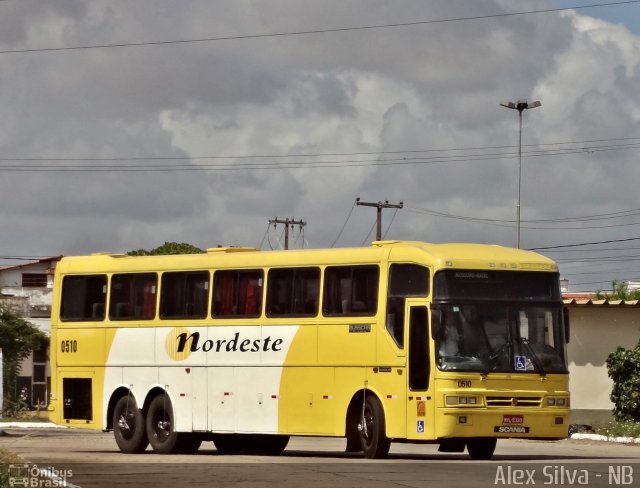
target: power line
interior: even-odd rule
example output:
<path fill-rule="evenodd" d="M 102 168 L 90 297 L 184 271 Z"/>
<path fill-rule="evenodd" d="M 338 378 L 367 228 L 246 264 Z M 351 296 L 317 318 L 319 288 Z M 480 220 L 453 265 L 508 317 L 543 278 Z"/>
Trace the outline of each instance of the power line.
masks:
<path fill-rule="evenodd" d="M 524 225 L 523 228 L 534 230 L 584 230 L 608 228 L 625 227 L 640 225 L 640 222 L 635 222 L 614 224 L 582 226 L 577 227 L 573 226 L 567 226 L 567 222 L 583 222 L 599 220 L 607 220 L 634 216 L 640 213 L 634 211 L 633 213 L 623 214 L 606 217 L 598 217 L 594 216 L 554 219 L 523 220 L 522 222 L 529 223 L 546 223 L 552 226 L 544 226 Z M 499 227 L 510 228 L 515 224 L 515 220 L 484 218 L 456 215 L 408 206 L 406 206 L 407 211 L 414 213 L 424 214 L 436 217 L 471 222 L 486 225 L 490 225 Z M 553 227 L 553 224 L 563 224 L 562 228 Z"/>
<path fill-rule="evenodd" d="M 395 210 L 390 221 L 384 234 L 382 237 L 382 239 L 386 239 L 386 237 L 393 223 L 398 212 L 399 208 L 395 208 Z"/>
<path fill-rule="evenodd" d="M 361 244 L 361 246 L 364 246 L 367 242 L 368 241 L 371 234 L 376 226 L 377 222 L 375 219 L 369 231 L 365 237 Z"/>
<path fill-rule="evenodd" d="M 259 246 L 258 249 L 262 249 L 262 247 L 268 235 L 270 228 L 271 224 L 268 221 L 266 229 L 265 234 L 264 234 Z"/>
<path fill-rule="evenodd" d="M 549 250 L 549 253 L 588 253 L 609 252 L 614 251 L 616 252 L 638 250 L 640 250 L 640 247 L 625 247 L 623 248 L 608 248 L 586 249 L 567 249 Z"/>
<path fill-rule="evenodd" d="M 636 254 L 635 255 L 617 256 L 609 256 L 587 257 L 576 258 L 556 259 L 555 261 L 558 263 L 572 263 L 605 262 L 615 262 L 632 261 L 636 261 L 640 260 L 640 255 Z"/>
<path fill-rule="evenodd" d="M 53 47 L 12 49 L 0 50 L 0 54 L 18 54 L 44 52 L 79 51 L 97 49 L 123 48 L 199 43 L 258 39 L 335 33 L 344 32 L 409 27 L 434 24 L 473 21 L 537 14 L 555 13 L 565 11 L 631 4 L 639 4 L 640 0 L 628 0 L 558 8 L 554 8 L 472 16 L 463 17 L 406 22 L 335 28 L 330 28 L 270 33 L 212 37 L 171 40 L 111 43 L 105 44 Z"/>
<path fill-rule="evenodd" d="M 342 227 L 338 234 L 332 243 L 330 247 L 333 248 L 342 234 L 346 227 L 347 223 L 351 217 L 352 213 L 356 206 L 357 200 L 354 200 L 353 204 Z"/>
<path fill-rule="evenodd" d="M 234 160 L 243 159 L 281 159 L 315 157 L 364 156 L 373 156 L 397 154 L 410 154 L 444 152 L 458 152 L 484 150 L 507 149 L 517 148 L 517 145 L 502 145 L 498 146 L 476 146 L 441 148 L 395 150 L 360 152 L 344 152 L 269 154 L 231 155 L 170 156 L 126 156 L 104 157 L 49 157 L 45 156 L 33 157 L 0 157 L 0 161 L 41 162 L 47 161 L 58 162 L 111 162 L 134 161 L 157 161 L 208 160 L 230 159 Z M 546 143 L 525 144 L 521 147 L 537 147 L 567 145 L 600 143 L 605 142 L 635 141 L 639 142 L 615 145 L 573 148 L 582 152 L 587 152 L 591 149 L 598 148 L 619 148 L 623 149 L 629 147 L 636 148 L 640 143 L 640 137 L 626 137 L 622 138 L 594 139 L 578 141 L 558 141 Z M 498 153 L 502 154 L 513 155 L 517 153 Z"/>
<path fill-rule="evenodd" d="M 494 161 L 513 158 L 515 153 L 470 154 L 426 157 L 403 157 L 380 159 L 353 159 L 330 161 L 257 162 L 245 161 L 235 161 L 230 163 L 206 164 L 176 164 L 172 165 L 160 164 L 127 164 L 117 165 L 113 164 L 94 166 L 69 164 L 65 165 L 50 165 L 6 164 L 0 165 L 0 172 L 157 172 L 214 171 L 304 169 L 338 169 L 354 167 L 369 167 L 403 165 L 432 165 L 436 164 L 481 161 Z M 640 143 L 630 144 L 563 149 L 528 151 L 523 153 L 523 157 L 543 157 L 621 150 L 640 149 Z M 109 161 L 109 159 L 98 159 L 80 158 L 75 161 Z M 4 161 L 25 161 L 28 159 L 10 158 L 4 158 Z M 149 156 L 148 160 L 158 160 L 169 159 L 160 157 L 154 158 Z M 206 159 L 204 157 L 180 158 L 183 159 Z M 37 159 L 42 162 L 56 159 Z M 60 159 L 57 161 L 72 161 L 72 159 Z M 220 157 L 206 157 L 210 159 Z M 123 158 L 117 161 L 127 160 Z"/>
<path fill-rule="evenodd" d="M 608 269 L 600 271 L 584 272 L 565 273 L 564 271 L 562 274 L 564 276 L 573 276 L 594 275 L 598 275 L 616 273 L 624 272 L 629 273 L 640 273 L 640 270 L 630 270 L 627 268 L 620 268 L 616 269 Z"/>
<path fill-rule="evenodd" d="M 583 246 L 604 244 L 620 242 L 626 242 L 631 241 L 640 240 L 640 237 L 635 237 L 633 238 L 620 239 L 612 240 L 600 241 L 584 243 L 574 244 L 561 245 L 542 247 L 537 247 L 529 248 L 526 250 L 537 251 L 544 250 L 565 248 L 572 247 L 579 247 Z"/>

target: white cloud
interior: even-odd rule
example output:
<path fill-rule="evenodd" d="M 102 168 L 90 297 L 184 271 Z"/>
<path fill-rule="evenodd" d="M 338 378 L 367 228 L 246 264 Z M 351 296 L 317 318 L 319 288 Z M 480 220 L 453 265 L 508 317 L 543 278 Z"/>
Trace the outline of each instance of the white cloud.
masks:
<path fill-rule="evenodd" d="M 637 137 L 640 133 L 640 38 L 624 27 L 591 17 L 585 9 L 575 13 L 530 15 L 396 28 L 169 45 L 0 55 L 0 106 L 0 146 L 3 157 L 52 157 L 73 159 L 48 164 L 134 165 L 300 163 L 305 169 L 143 172 L 2 173 L 0 221 L 5 229 L 0 254 L 67 254 L 152 247 L 168 240 L 188 241 L 203 247 L 220 244 L 259 245 L 268 219 L 279 215 L 307 219 L 306 237 L 315 246 L 329 246 L 338 234 L 355 199 L 403 201 L 409 206 L 460 215 L 509 220 L 515 219 L 517 159 L 499 157 L 506 149 L 466 150 L 466 161 L 427 164 L 427 158 L 455 154 L 450 152 L 423 153 L 420 163 L 359 167 L 345 161 L 392 159 L 394 151 L 507 146 L 517 144 L 517 113 L 497 106 L 503 99 L 541 99 L 543 107 L 524 113 L 523 144 Z M 194 1 L 138 0 L 134 2 L 61 0 L 55 3 L 7 2 L 0 7 L 0 49 L 156 41 L 273 33 L 462 17 L 502 12 L 502 2 L 484 1 L 390 3 L 380 0 L 343 2 L 255 1 Z M 525 158 L 523 169 L 523 219 L 541 219 L 595 214 L 636 208 L 637 149 Z M 462 240 L 514 244 L 514 227 L 491 226 L 400 210 L 388 237 L 437 241 Z M 541 230 L 531 222 L 522 232 L 525 247 L 622 238 L 635 234 L 635 226 L 577 230 Z M 360 244 L 370 230 L 374 212 L 357 207 L 338 245 Z M 253 156 L 274 158 L 126 160 L 130 157 Z M 308 167 L 320 161 L 344 161 L 342 169 Z M 116 161 L 72 161 L 76 158 L 123 158 Z M 632 222 L 613 220 L 591 222 L 600 225 Z M 383 213 L 385 229 L 393 212 Z M 295 154 L 318 155 L 304 158 L 285 157 Z"/>

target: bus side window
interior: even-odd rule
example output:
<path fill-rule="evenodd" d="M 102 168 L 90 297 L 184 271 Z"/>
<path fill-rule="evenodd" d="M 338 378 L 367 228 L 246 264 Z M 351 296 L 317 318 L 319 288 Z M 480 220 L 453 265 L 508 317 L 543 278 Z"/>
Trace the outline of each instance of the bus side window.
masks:
<path fill-rule="evenodd" d="M 389 297 L 387 301 L 386 328 L 398 346 L 402 349 L 404 346 L 404 326 L 405 304 L 405 299 L 401 297 Z"/>
<path fill-rule="evenodd" d="M 214 277 L 212 311 L 212 316 L 229 318 L 240 317 L 259 317 L 262 309 L 263 270 L 224 270 L 215 272 Z"/>
<path fill-rule="evenodd" d="M 269 270 L 267 286 L 267 316 L 307 317 L 316 316 L 318 312 L 320 273 L 319 268 L 278 268 Z"/>
<path fill-rule="evenodd" d="M 372 316 L 377 312 L 377 303 L 379 280 L 379 266 L 365 265 L 357 265 L 355 266 L 340 266 L 326 267 L 325 276 L 323 306 L 323 313 L 327 316 Z"/>
<path fill-rule="evenodd" d="M 112 320 L 152 320 L 155 316 L 157 289 L 157 274 L 153 273 L 142 273 L 138 274 L 113 274 L 111 281 L 111 291 L 109 307 L 109 318 Z"/>
<path fill-rule="evenodd" d="M 427 308 L 423 306 L 411 307 L 410 311 L 409 330 L 409 386 L 412 391 L 420 391 L 427 390 L 429 386 L 429 350 L 428 315 Z"/>
<path fill-rule="evenodd" d="M 207 313 L 208 305 L 209 275 L 209 271 L 191 271 L 187 272 L 167 272 L 163 273 L 161 279 L 160 314 L 160 319 L 192 319 L 205 318 Z"/>
<path fill-rule="evenodd" d="M 105 308 L 107 284 L 107 275 L 83 275 L 81 276 L 64 276 L 62 284 L 62 294 L 60 312 L 60 319 L 63 321 L 82 321 L 86 320 L 97 321 L 102 321 L 105 317 Z"/>
<path fill-rule="evenodd" d="M 390 266 L 387 304 L 386 323 L 386 328 L 400 349 L 404 348 L 404 326 L 405 302 L 407 297 L 426 297 L 429 293 L 429 280 L 430 276 L 428 268 L 413 264 L 396 264 Z"/>

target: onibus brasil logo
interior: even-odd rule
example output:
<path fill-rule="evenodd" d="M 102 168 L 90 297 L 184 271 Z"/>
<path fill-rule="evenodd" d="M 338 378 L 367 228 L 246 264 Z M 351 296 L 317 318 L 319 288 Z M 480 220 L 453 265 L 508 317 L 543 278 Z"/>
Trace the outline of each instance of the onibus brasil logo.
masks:
<path fill-rule="evenodd" d="M 71 488 L 75 486 L 67 480 L 73 476 L 73 470 L 69 469 L 61 469 L 53 467 L 40 467 L 35 464 L 10 464 L 8 467 L 8 479 L 10 487 L 54 488 Z"/>

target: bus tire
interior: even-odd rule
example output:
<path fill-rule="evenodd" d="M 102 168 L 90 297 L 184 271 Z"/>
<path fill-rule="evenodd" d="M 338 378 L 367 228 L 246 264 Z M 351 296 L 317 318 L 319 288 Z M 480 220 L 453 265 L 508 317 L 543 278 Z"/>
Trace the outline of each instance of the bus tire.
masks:
<path fill-rule="evenodd" d="M 497 442 L 497 438 L 474 438 L 467 440 L 467 450 L 471 458 L 475 460 L 490 460 L 493 456 Z"/>
<path fill-rule="evenodd" d="M 242 436 L 243 453 L 250 455 L 261 455 L 272 456 L 282 454 L 288 444 L 290 437 L 285 435 L 255 434 L 251 434 L 247 435 Z"/>
<path fill-rule="evenodd" d="M 231 455 L 240 454 L 243 449 L 242 437 L 238 434 L 213 434 L 213 442 L 219 454 L 224 455 Z"/>
<path fill-rule="evenodd" d="M 362 414 L 361 414 L 359 430 L 362 449 L 366 457 L 370 459 L 379 458 L 386 458 L 390 448 L 390 439 L 386 437 L 386 432 L 384 414 L 382 406 L 378 398 L 372 395 L 368 395 L 365 400 Z"/>
<path fill-rule="evenodd" d="M 146 430 L 148 439 L 154 451 L 159 454 L 170 454 L 178 451 L 180 435 L 174 431 L 174 418 L 172 406 L 169 397 L 165 394 L 160 394 L 151 401 L 148 411 L 146 421 Z"/>
<path fill-rule="evenodd" d="M 138 409 L 137 404 L 133 396 L 129 395 L 120 398 L 117 402 L 114 409 L 112 418 L 114 435 L 117 444 L 121 452 L 129 454 L 141 453 L 145 450 L 149 443 L 147 437 L 145 427 L 145 420 L 142 411 Z"/>

